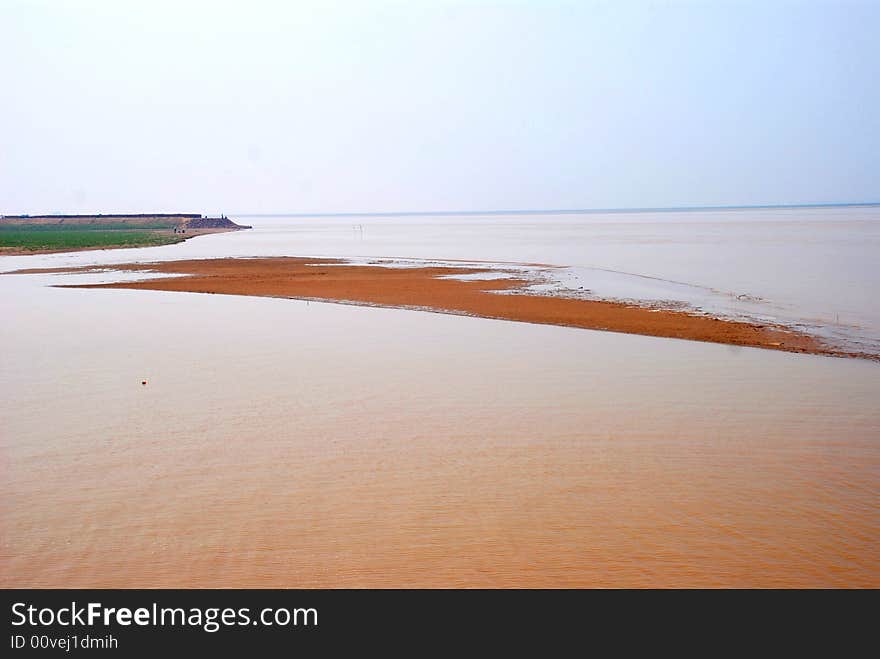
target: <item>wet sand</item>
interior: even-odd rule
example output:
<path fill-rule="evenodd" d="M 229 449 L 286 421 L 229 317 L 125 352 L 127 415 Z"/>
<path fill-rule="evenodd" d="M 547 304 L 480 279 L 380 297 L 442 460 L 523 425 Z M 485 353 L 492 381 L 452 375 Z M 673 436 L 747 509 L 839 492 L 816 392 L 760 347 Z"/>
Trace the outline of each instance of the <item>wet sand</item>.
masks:
<path fill-rule="evenodd" d="M 497 274 L 500 270 L 480 267 L 388 267 L 380 265 L 355 265 L 336 259 L 274 257 L 243 259 L 229 258 L 115 265 L 112 269 L 188 276 L 139 281 L 65 286 L 76 288 L 137 289 L 305 299 L 423 310 L 533 323 L 556 325 L 778 350 L 790 352 L 856 357 L 874 357 L 840 351 L 825 345 L 816 338 L 784 327 L 736 321 L 681 311 L 649 308 L 617 302 L 577 299 L 529 293 L 523 290 L 530 282 L 520 270 L 503 271 L 505 278 L 460 280 L 449 276 Z M 22 273 L 52 272 L 69 273 L 95 271 L 87 267 L 18 271 Z"/>

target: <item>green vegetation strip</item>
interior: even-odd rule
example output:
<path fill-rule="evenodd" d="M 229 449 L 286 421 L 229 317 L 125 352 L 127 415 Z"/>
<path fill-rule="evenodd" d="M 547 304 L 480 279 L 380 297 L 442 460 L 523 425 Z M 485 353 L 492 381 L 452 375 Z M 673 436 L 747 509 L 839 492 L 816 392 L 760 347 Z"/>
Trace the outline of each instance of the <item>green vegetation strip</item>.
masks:
<path fill-rule="evenodd" d="M 123 230 L 102 228 L 66 227 L 57 225 L 25 227 L 19 226 L 0 227 L 0 247 L 28 250 L 60 250 L 93 247 L 128 246 L 152 246 L 169 244 L 181 241 L 185 237 L 176 234 L 162 233 L 146 230 Z"/>

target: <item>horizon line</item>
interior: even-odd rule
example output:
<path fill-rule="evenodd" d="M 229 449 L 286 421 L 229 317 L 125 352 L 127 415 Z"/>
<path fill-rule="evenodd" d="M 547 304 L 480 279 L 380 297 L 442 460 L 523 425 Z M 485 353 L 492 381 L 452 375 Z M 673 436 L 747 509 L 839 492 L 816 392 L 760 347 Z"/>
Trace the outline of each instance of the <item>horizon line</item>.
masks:
<path fill-rule="evenodd" d="M 263 213 L 241 212 L 222 212 L 224 216 L 253 217 L 382 217 L 427 216 L 488 215 L 548 215 L 581 214 L 645 213 L 754 210 L 864 207 L 865 208 L 880 207 L 880 201 L 862 201 L 858 202 L 830 202 L 787 204 L 747 204 L 682 206 L 582 208 L 459 210 L 406 211 L 293 212 L 271 212 Z M 131 212 L 127 211 L 111 212 L 107 211 L 91 212 L 52 211 L 39 213 L 0 213 L 0 217 L 107 216 L 205 215 L 205 213 L 172 213 L 164 211 L 146 212 Z"/>
<path fill-rule="evenodd" d="M 480 215 L 545 215 L 635 213 L 658 212 L 687 212 L 741 210 L 760 210 L 814 208 L 867 207 L 880 207 L 880 200 L 866 202 L 837 202 L 794 204 L 721 205 L 709 206 L 641 207 L 550 209 L 445 210 L 429 211 L 374 211 L 352 212 L 311 212 L 227 213 L 227 216 L 250 217 L 386 217 Z"/>

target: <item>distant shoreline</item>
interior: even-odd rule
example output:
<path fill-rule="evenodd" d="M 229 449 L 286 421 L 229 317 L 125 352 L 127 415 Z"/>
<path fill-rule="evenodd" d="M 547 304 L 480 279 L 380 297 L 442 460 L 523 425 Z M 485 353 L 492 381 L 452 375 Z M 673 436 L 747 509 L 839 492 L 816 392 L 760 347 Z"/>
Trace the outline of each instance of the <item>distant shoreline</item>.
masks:
<path fill-rule="evenodd" d="M 621 214 L 722 211 L 755 210 L 817 209 L 826 208 L 880 208 L 880 201 L 867 202 L 796 204 L 738 205 L 704 206 L 656 207 L 562 209 L 470 210 L 422 211 L 352 212 L 329 213 L 325 212 L 307 213 L 302 212 L 286 213 L 236 213 L 240 217 L 358 217 L 433 217 L 487 215 L 571 215 L 594 214 Z"/>

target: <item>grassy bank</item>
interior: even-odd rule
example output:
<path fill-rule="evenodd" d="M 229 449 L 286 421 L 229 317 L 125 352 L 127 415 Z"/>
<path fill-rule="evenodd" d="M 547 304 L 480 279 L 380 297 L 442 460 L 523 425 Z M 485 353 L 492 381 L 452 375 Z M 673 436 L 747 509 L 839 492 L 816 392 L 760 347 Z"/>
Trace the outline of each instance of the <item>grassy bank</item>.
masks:
<path fill-rule="evenodd" d="M 24 225 L 0 226 L 0 249 L 7 251 L 62 251 L 95 248 L 154 246 L 179 242 L 186 237 L 173 233 L 170 228 L 158 226 L 133 230 L 122 225 L 89 225 L 79 226 L 68 224 L 54 225 Z"/>

